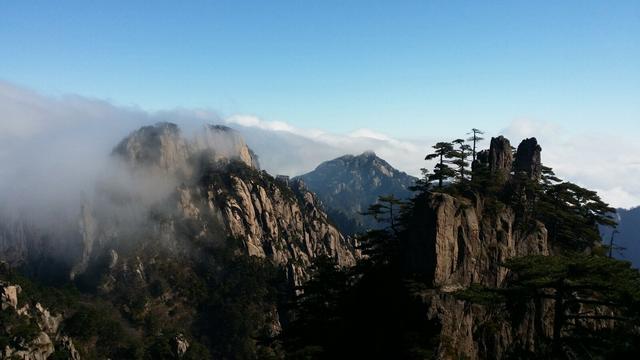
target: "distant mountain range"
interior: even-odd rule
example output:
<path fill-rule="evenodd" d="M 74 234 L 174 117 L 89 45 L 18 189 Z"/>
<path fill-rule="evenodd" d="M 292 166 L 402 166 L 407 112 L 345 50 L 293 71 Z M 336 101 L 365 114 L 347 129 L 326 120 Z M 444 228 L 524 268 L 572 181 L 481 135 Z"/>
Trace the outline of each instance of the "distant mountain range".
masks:
<path fill-rule="evenodd" d="M 378 226 L 375 220 L 362 214 L 383 195 L 393 195 L 398 198 L 405 199 L 411 196 L 410 187 L 416 182 L 416 178 L 398 170 L 372 152 L 366 152 L 358 156 L 347 155 L 321 163 L 315 170 L 294 179 L 301 179 L 309 190 L 315 192 L 323 203 L 329 216 L 343 233 L 348 235 Z"/>
<path fill-rule="evenodd" d="M 619 224 L 617 228 L 617 232 L 614 236 L 614 247 L 613 254 L 615 258 L 631 261 L 636 268 L 640 268 L 640 244 L 639 240 L 640 228 L 640 207 L 636 207 L 628 210 L 624 209 L 618 209 L 617 213 Z M 612 229 L 603 229 L 602 231 L 604 244 L 610 244 Z"/>

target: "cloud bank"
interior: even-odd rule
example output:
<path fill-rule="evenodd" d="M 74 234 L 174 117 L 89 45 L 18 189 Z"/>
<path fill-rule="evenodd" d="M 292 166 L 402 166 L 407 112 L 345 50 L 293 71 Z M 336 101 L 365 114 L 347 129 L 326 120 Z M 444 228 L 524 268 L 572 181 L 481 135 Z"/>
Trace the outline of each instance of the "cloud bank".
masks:
<path fill-rule="evenodd" d="M 312 170 L 322 162 L 346 154 L 357 154 L 371 150 L 399 169 L 413 175 L 419 175 L 420 168 L 430 166 L 422 159 L 435 142 L 460 137 L 465 134 L 437 134 L 438 129 L 418 140 L 397 139 L 370 129 L 360 129 L 347 134 L 340 134 L 318 129 L 303 129 L 282 121 L 267 121 L 251 115 L 235 115 L 225 118 L 212 111 L 205 110 L 179 109 L 150 113 L 137 108 L 116 106 L 105 101 L 76 96 L 48 97 L 0 80 L 0 207 L 16 211 L 43 212 L 61 207 L 77 213 L 77 205 L 83 191 L 91 193 L 97 177 L 104 175 L 105 164 L 114 146 L 130 132 L 141 126 L 163 121 L 175 122 L 187 133 L 199 128 L 205 123 L 226 124 L 240 131 L 247 143 L 258 154 L 262 168 L 273 174 L 299 175 Z M 636 180 L 640 178 L 640 145 L 626 138 L 627 134 L 588 134 L 565 128 L 555 123 L 525 120 L 511 122 L 501 133 L 517 144 L 522 138 L 536 136 L 543 147 L 543 161 L 554 169 L 562 178 L 599 191 L 605 200 L 618 207 L 640 206 L 640 184 Z M 488 147 L 488 140 L 484 140 L 480 147 Z M 499 134 L 486 134 L 487 138 Z"/>
<path fill-rule="evenodd" d="M 633 140 L 633 134 L 621 134 L 609 133 L 605 130 L 606 126 L 603 122 L 603 131 L 597 134 L 585 132 L 575 129 L 568 129 L 559 124 L 547 122 L 527 120 L 516 120 L 504 129 L 503 133 L 512 140 L 535 136 L 543 148 L 542 158 L 545 165 L 552 167 L 561 178 L 597 191 L 603 199 L 616 207 L 628 208 L 640 205 L 640 142 Z"/>

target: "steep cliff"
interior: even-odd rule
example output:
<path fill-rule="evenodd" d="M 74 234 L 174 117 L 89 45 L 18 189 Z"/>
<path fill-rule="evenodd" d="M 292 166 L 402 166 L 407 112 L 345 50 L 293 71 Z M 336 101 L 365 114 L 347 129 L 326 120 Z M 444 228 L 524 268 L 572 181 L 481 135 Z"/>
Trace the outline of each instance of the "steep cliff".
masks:
<path fill-rule="evenodd" d="M 531 303 L 528 309 L 523 310 L 516 321 L 506 314 L 496 313 L 490 309 L 462 300 L 454 294 L 475 284 L 494 288 L 503 286 L 509 275 L 509 270 L 502 266 L 506 260 L 515 257 L 531 255 L 549 255 L 551 247 L 548 238 L 548 232 L 544 224 L 534 219 L 527 219 L 509 204 L 495 199 L 499 195 L 476 192 L 454 195 L 438 192 L 424 194 L 414 199 L 415 206 L 406 236 L 403 255 L 405 271 L 418 279 L 427 283 L 429 289 L 418 293 L 427 308 L 427 317 L 440 325 L 438 357 L 443 359 L 466 358 L 500 358 L 506 356 L 513 347 L 533 349 L 537 338 L 550 333 L 547 304 L 543 302 Z M 488 167 L 494 179 L 504 186 L 500 193 L 519 186 L 515 177 L 511 177 L 513 160 L 511 147 L 507 139 L 500 137 L 492 139 L 488 154 L 484 156 L 486 163 L 475 165 Z M 516 171 L 522 171 L 534 178 L 540 177 L 540 148 L 534 139 L 526 139 L 516 154 Z"/>
<path fill-rule="evenodd" d="M 109 251 L 126 252 L 131 246 L 148 248 L 150 243 L 184 254 L 193 250 L 194 245 L 223 246 L 228 236 L 240 241 L 246 254 L 270 259 L 287 268 L 295 284 L 302 279 L 313 258 L 319 255 L 328 255 L 336 258 L 342 266 L 354 265 L 357 254 L 353 241 L 342 236 L 338 230 L 328 222 L 327 216 L 320 207 L 317 197 L 306 189 L 300 180 L 287 185 L 277 182 L 273 177 L 257 168 L 257 160 L 238 134 L 226 127 L 208 126 L 191 141 L 184 139 L 174 124 L 159 124 L 142 128 L 128 136 L 114 150 L 115 159 L 124 162 L 136 184 L 132 187 L 104 187 L 97 202 L 82 208 L 80 226 L 84 247 L 83 259 L 74 267 L 73 276 L 83 273 L 91 259 L 97 259 Z M 105 211 L 104 203 L 116 204 L 117 212 Z M 153 177 L 169 180 L 169 184 L 157 184 Z M 140 186 L 146 186 L 143 194 L 131 193 Z M 155 185 L 160 193 L 147 196 Z M 139 209 L 140 202 L 147 206 Z"/>

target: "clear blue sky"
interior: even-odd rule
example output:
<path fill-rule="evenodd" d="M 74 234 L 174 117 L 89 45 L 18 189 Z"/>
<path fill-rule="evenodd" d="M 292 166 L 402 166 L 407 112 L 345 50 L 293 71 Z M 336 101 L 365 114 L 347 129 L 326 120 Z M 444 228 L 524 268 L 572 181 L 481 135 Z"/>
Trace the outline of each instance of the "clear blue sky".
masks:
<path fill-rule="evenodd" d="M 350 0 L 332 1 L 44 1 L 4 0 L 0 2 L 0 78 L 50 94 L 73 93 L 107 99 L 121 105 L 136 105 L 149 110 L 179 107 L 206 107 L 228 115 L 236 113 L 255 114 L 267 120 L 282 120 L 304 128 L 311 127 L 343 132 L 366 127 L 400 136 L 463 131 L 473 125 L 496 131 L 518 117 L 598 129 L 604 123 L 619 130 L 640 129 L 640 0 L 593 1 L 354 1 Z"/>

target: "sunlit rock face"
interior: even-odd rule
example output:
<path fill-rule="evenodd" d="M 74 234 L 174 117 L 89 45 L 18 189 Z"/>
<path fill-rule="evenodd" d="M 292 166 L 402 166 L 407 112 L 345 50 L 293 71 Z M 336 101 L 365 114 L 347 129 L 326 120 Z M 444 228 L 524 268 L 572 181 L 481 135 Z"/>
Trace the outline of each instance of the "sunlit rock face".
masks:
<path fill-rule="evenodd" d="M 542 300 L 529 303 L 518 323 L 510 323 L 483 307 L 465 302 L 454 296 L 454 292 L 467 288 L 472 284 L 479 284 L 490 287 L 501 287 L 509 276 L 508 270 L 501 266 L 508 258 L 530 255 L 549 255 L 551 251 L 546 227 L 540 221 L 526 222 L 510 205 L 504 204 L 496 207 L 495 200 L 476 194 L 465 197 L 456 197 L 442 193 L 435 192 L 424 195 L 416 204 L 418 217 L 412 220 L 415 224 L 409 232 L 403 260 L 406 271 L 429 284 L 433 288 L 423 292 L 421 296 L 427 309 L 426 317 L 440 325 L 440 339 L 439 358 L 446 359 L 460 358 L 481 359 L 506 355 L 510 347 L 516 344 L 521 348 L 534 349 L 536 340 L 552 331 L 549 316 L 549 304 Z M 524 139 L 515 155 L 515 167 L 513 152 L 509 140 L 502 137 L 492 138 L 490 150 L 481 154 L 476 167 L 487 166 L 499 186 L 516 186 L 524 174 L 531 179 L 539 179 L 541 168 L 540 147 L 534 139 Z M 492 329 L 484 331 L 488 323 Z"/>
<path fill-rule="evenodd" d="M 133 132 L 119 143 L 112 152 L 115 156 L 134 168 L 158 168 L 169 174 L 178 175 L 187 178 L 193 175 L 196 166 L 201 162 L 216 162 L 224 159 L 233 160 L 238 160 L 251 167 L 259 168 L 257 158 L 248 147 L 240 135 L 234 130 L 228 127 L 219 125 L 206 125 L 190 139 L 185 137 L 177 125 L 170 123 L 160 123 L 143 127 Z"/>
<path fill-rule="evenodd" d="M 329 221 L 316 196 L 297 181 L 286 184 L 277 181 L 270 175 L 259 170 L 258 159 L 237 132 L 225 126 L 206 125 L 193 134 L 184 134 L 174 123 L 159 123 L 133 131 L 115 146 L 105 172 L 96 184 L 94 193 L 88 194 L 78 208 L 77 218 L 63 227 L 74 236 L 46 237 L 31 226 L 2 223 L 0 227 L 0 259 L 28 268 L 34 264 L 30 260 L 37 252 L 40 259 L 47 254 L 36 249 L 69 248 L 66 267 L 58 271 L 68 271 L 67 276 L 76 279 L 98 271 L 107 272 L 100 287 L 105 291 L 114 288 L 114 282 L 127 278 L 145 282 L 145 261 L 161 254 L 183 257 L 197 256 L 199 246 L 224 247 L 230 237 L 239 241 L 241 249 L 247 254 L 271 259 L 286 268 L 292 283 L 300 283 L 307 275 L 307 269 L 316 256 L 325 255 L 335 257 L 340 265 L 353 265 L 359 255 L 352 240 L 344 237 Z"/>
<path fill-rule="evenodd" d="M 228 235 L 240 240 L 247 254 L 272 259 L 277 263 L 287 266 L 295 281 L 301 280 L 313 258 L 320 255 L 328 255 L 336 258 L 341 265 L 354 265 L 356 256 L 355 246 L 330 224 L 325 213 L 321 210 L 317 198 L 298 181 L 282 184 L 266 173 L 260 171 L 257 158 L 237 132 L 227 127 L 218 125 L 207 125 L 190 140 L 186 140 L 175 125 L 163 123 L 150 127 L 144 127 L 132 133 L 115 148 L 114 155 L 121 158 L 135 169 L 160 169 L 177 180 L 176 185 L 166 197 L 151 205 L 154 211 L 162 212 L 163 222 L 147 227 L 156 231 L 149 236 L 159 238 L 158 242 L 172 249 L 180 250 L 185 247 L 176 228 L 182 228 L 179 222 L 188 222 L 195 238 L 222 244 Z M 113 231 L 105 230 L 96 233 L 108 233 Z M 85 225 L 83 229 L 92 229 Z"/>

